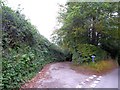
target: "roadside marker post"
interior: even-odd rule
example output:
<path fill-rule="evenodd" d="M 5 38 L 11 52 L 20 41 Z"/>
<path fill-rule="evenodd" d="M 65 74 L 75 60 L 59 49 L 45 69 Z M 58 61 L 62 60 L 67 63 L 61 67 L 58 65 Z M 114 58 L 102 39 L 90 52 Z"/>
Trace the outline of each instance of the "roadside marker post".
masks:
<path fill-rule="evenodd" d="M 94 61 L 95 57 L 94 55 L 90 56 L 92 57 L 92 61 L 94 64 L 95 60 Z"/>

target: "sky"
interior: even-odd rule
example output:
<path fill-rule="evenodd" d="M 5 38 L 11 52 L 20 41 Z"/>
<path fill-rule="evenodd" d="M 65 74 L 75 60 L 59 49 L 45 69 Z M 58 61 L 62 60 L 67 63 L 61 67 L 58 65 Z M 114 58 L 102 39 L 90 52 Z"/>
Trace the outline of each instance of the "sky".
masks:
<path fill-rule="evenodd" d="M 29 19 L 30 19 L 31 23 L 36 26 L 36 27 L 39 31 L 41 35 L 45 36 L 47 39 L 51 41 L 51 35 L 54 30 L 54 29 L 57 24 L 57 19 L 56 19 L 58 15 L 57 13 L 59 9 L 58 3 L 61 4 L 65 4 L 66 2 L 66 0 L 7 0 L 7 5 L 11 7 L 11 8 L 15 10 L 17 9 L 19 4 L 20 4 L 20 7 L 21 9 L 24 8 L 22 12 L 24 15 L 25 13 L 26 18 Z"/>

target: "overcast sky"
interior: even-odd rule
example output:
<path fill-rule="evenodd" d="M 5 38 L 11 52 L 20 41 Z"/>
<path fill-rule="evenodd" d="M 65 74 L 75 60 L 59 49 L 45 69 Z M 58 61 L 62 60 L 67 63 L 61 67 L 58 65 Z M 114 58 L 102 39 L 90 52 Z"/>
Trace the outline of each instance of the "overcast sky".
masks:
<path fill-rule="evenodd" d="M 7 0 L 8 7 L 9 5 L 12 9 L 16 10 L 17 9 L 19 4 L 21 4 L 21 6 L 19 7 L 24 8 L 22 12 L 23 13 L 24 13 L 27 18 L 30 19 L 31 23 L 36 26 L 40 33 L 41 34 L 50 40 L 50 36 L 52 33 L 57 23 L 57 18 L 56 20 L 58 9 L 59 11 L 58 3 L 63 4 L 65 4 L 66 0 Z"/>

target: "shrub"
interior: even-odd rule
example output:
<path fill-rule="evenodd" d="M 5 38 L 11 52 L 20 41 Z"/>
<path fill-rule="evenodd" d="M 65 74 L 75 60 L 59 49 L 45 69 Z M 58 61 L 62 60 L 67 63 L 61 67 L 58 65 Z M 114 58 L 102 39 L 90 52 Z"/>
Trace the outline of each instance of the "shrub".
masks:
<path fill-rule="evenodd" d="M 3 5 L 2 8 L 2 14 L 3 18 L 2 19 L 3 23 L 2 28 L 2 66 L 2 75 L 3 73 L 2 85 L 0 82 L 0 84 L 3 88 L 3 90 L 13 90 L 13 88 L 20 88 L 22 84 L 23 84 L 28 80 L 32 78 L 35 74 L 43 68 L 43 66 L 51 62 L 62 61 L 64 60 L 65 56 L 63 52 L 60 52 L 60 48 L 59 48 L 55 45 L 49 42 L 46 38 L 39 34 L 36 28 L 27 20 L 25 18 L 23 15 L 21 15 L 19 11 L 15 11 L 8 7 Z"/>
<path fill-rule="evenodd" d="M 78 64 L 86 62 L 88 62 L 88 63 L 92 61 L 91 55 L 92 56 L 93 55 L 97 56 L 95 57 L 95 61 L 99 60 L 104 59 L 106 58 L 107 54 L 105 51 L 100 48 L 90 44 L 79 44 L 76 51 L 73 52 L 73 57 L 72 58 L 74 63 Z"/>

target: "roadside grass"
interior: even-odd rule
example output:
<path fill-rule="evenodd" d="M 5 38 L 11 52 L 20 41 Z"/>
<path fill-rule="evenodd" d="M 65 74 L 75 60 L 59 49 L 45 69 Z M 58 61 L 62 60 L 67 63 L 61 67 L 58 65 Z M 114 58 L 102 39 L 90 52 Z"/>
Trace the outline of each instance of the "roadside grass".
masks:
<path fill-rule="evenodd" d="M 99 74 L 100 75 L 105 74 L 109 72 L 118 67 L 118 64 L 116 60 L 109 59 L 107 60 L 101 60 L 97 62 L 93 63 L 94 62 L 87 63 L 81 64 L 83 65 L 77 65 L 73 64 L 72 63 L 71 68 L 77 71 L 78 72 L 85 74 Z"/>

